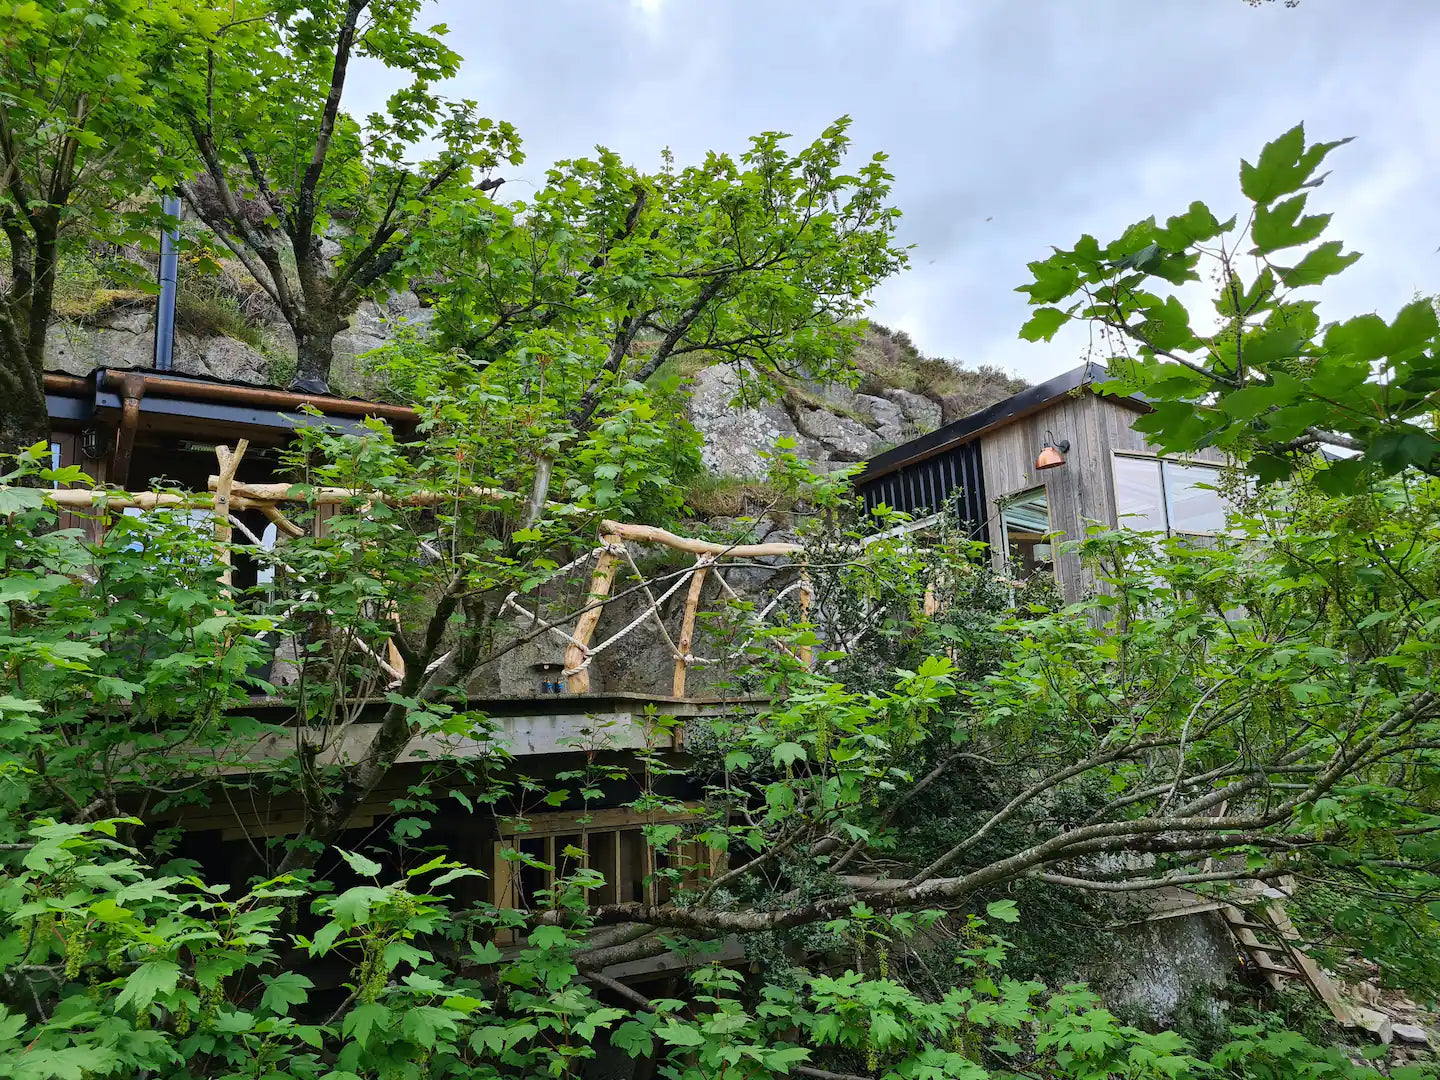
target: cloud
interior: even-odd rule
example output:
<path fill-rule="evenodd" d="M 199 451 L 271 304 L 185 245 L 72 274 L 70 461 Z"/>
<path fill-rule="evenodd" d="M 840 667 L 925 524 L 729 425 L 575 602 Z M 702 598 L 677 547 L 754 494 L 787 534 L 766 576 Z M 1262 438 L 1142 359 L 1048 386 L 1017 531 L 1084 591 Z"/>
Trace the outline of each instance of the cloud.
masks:
<path fill-rule="evenodd" d="M 1105 240 L 1149 213 L 1167 216 L 1202 198 L 1223 217 L 1239 207 L 1237 162 L 1301 119 L 1316 138 L 1358 137 L 1333 157 L 1334 173 L 1311 201 L 1336 215 L 1331 231 L 1367 256 L 1321 294 L 1323 312 L 1394 311 L 1418 291 L 1437 291 L 1440 208 L 1429 191 L 1440 168 L 1440 112 L 1434 109 L 1433 73 L 1440 69 L 1440 5 L 1307 0 L 1297 8 L 1220 0 L 1207 4 L 1163 5 L 1144 0 L 1028 0 L 1023 4 L 967 4 L 946 0 L 731 0 L 725 4 L 667 3 L 662 0 L 549 0 L 542 6 L 503 0 L 477 8 L 468 0 L 433 3 L 468 64 L 448 92 L 477 98 L 486 112 L 518 124 L 531 160 L 509 177 L 518 196 L 553 160 L 607 145 L 638 164 L 652 166 L 667 145 L 686 163 L 712 149 L 740 151 L 751 133 L 779 129 L 809 139 L 841 113 L 853 115 L 857 155 L 889 151 L 904 242 L 916 244 L 909 273 L 877 290 L 875 317 L 910 332 L 922 349 L 970 363 L 994 361 L 1035 380 L 1073 366 L 1087 343 L 1083 335 L 1042 346 L 1019 341 L 1026 263 L 1089 232 Z M 353 87 L 350 106 L 358 112 L 381 98 L 386 82 L 368 71 Z"/>

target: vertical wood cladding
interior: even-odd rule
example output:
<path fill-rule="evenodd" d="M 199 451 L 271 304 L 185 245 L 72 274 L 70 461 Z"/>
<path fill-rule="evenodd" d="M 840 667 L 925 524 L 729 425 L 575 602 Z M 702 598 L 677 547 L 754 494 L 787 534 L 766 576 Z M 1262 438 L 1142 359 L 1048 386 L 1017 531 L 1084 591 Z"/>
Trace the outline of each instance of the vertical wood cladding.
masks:
<path fill-rule="evenodd" d="M 980 440 L 974 440 L 928 458 L 906 465 L 873 480 L 857 485 L 858 493 L 863 497 L 866 509 L 871 510 L 882 504 L 917 517 L 940 511 L 953 501 L 958 517 L 972 537 L 987 539 L 986 524 L 988 510 Z"/>

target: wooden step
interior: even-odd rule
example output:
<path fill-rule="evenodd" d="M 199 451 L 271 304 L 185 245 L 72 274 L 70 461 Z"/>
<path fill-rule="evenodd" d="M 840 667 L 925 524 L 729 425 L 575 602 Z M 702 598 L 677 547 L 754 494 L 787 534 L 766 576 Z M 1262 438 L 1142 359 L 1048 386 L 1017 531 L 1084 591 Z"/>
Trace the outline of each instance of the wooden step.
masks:
<path fill-rule="evenodd" d="M 1291 948 L 1282 944 L 1268 944 L 1257 942 L 1245 943 L 1244 947 L 1248 949 L 1274 955 L 1288 956 L 1293 952 Z"/>

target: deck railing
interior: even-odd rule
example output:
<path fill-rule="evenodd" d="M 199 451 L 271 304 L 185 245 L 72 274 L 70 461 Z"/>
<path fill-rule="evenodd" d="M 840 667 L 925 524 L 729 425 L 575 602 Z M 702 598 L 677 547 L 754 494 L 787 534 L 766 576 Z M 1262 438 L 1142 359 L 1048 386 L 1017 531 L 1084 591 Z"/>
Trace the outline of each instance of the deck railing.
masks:
<path fill-rule="evenodd" d="M 684 698 L 689 671 L 698 666 L 725 662 L 739 655 L 788 596 L 796 594 L 800 622 L 809 617 L 813 593 L 802 544 L 788 542 L 724 543 L 683 536 L 655 526 L 606 520 L 601 523 L 598 544 L 555 572 L 552 579 L 590 567 L 588 593 L 576 616 L 544 627 L 564 645 L 563 676 L 570 694 L 591 691 L 590 667 L 597 656 L 649 623 L 672 661 L 671 695 Z M 236 529 L 258 546 L 260 540 L 234 513 L 238 510 L 257 510 L 283 534 L 296 539 L 307 532 L 284 515 L 286 504 L 321 506 L 366 501 L 366 493 L 347 488 L 236 481 L 236 473 L 249 445 L 241 439 L 234 448 L 215 447 L 220 470 L 209 478 L 209 492 L 123 492 L 105 489 L 58 489 L 45 493 L 56 505 L 72 511 L 97 508 L 154 510 L 160 508 L 211 509 L 222 582 L 227 589 L 232 585 L 233 540 Z M 742 641 L 725 656 L 701 657 L 694 652 L 697 626 L 707 581 L 718 583 L 718 601 L 743 613 Z M 754 565 L 753 559 L 793 559 L 794 577 L 756 611 L 754 598 L 742 598 L 724 575 L 728 569 Z M 694 558 L 683 571 L 646 576 L 630 548 L 649 545 Z M 624 588 L 627 615 L 633 613 L 634 597 L 640 597 L 641 607 L 621 628 L 597 640 L 603 615 L 619 600 L 614 585 L 623 572 L 634 577 L 636 585 Z M 395 684 L 404 679 L 404 661 L 391 641 L 377 645 L 355 642 Z M 537 625 L 543 625 L 536 599 L 516 590 L 504 598 L 504 609 Z M 396 499 L 375 493 L 371 501 L 419 507 L 451 501 L 453 493 L 421 491 Z M 678 628 L 672 634 L 661 609 L 683 589 L 684 597 Z M 808 667 L 812 660 L 812 647 L 782 645 L 778 647 Z M 386 617 L 399 620 L 393 606 Z"/>

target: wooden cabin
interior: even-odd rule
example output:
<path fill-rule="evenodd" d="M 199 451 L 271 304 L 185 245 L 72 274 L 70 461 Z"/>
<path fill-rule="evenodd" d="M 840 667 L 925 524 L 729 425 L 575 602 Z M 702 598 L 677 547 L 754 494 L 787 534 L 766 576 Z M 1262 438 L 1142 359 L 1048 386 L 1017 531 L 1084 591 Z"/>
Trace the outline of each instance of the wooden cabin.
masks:
<path fill-rule="evenodd" d="M 968 536 L 987 545 L 996 570 L 1020 580 L 1041 569 L 1053 572 L 1067 602 L 1079 599 L 1094 583 L 1077 555 L 1060 548 L 1065 541 L 1082 539 L 1090 526 L 1126 526 L 1175 534 L 1211 536 L 1224 530 L 1226 507 L 1217 489 L 1225 455 L 1211 449 L 1186 459 L 1166 458 L 1133 426 L 1136 418 L 1151 410 L 1143 397 L 1102 395 L 1094 389 L 1109 377 L 1103 365 L 1087 363 L 874 457 L 854 482 L 868 510 L 883 505 L 921 519 L 941 513 L 955 513 Z"/>

